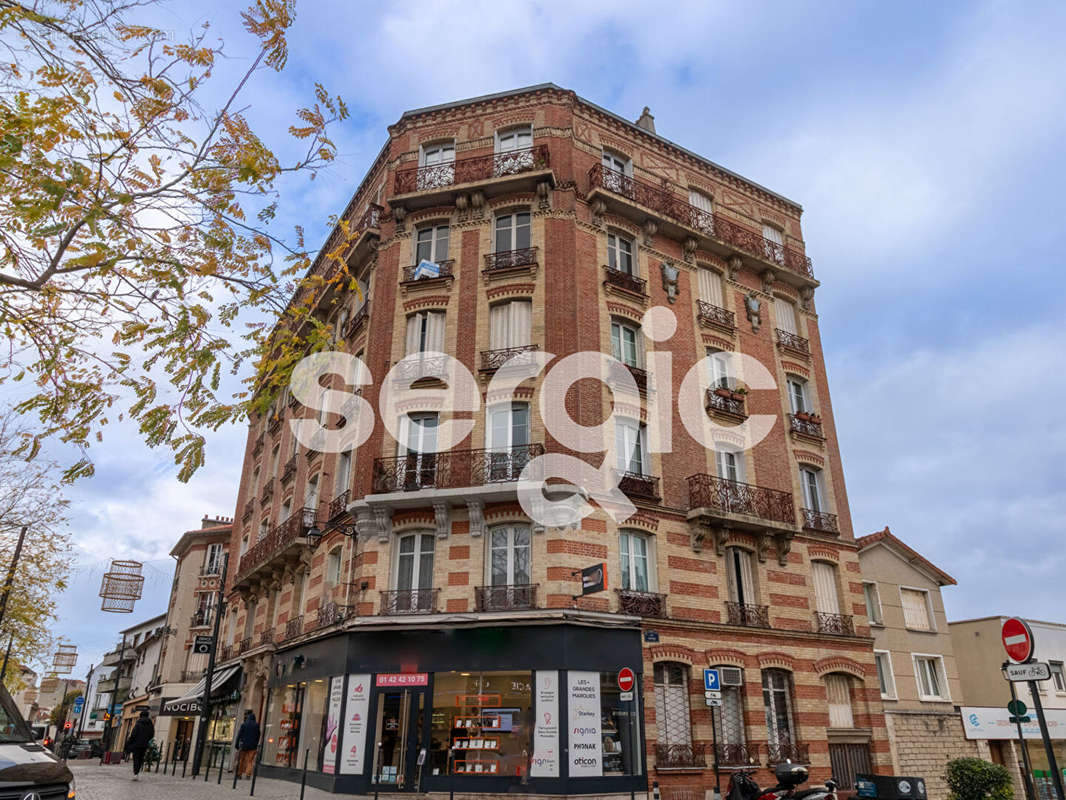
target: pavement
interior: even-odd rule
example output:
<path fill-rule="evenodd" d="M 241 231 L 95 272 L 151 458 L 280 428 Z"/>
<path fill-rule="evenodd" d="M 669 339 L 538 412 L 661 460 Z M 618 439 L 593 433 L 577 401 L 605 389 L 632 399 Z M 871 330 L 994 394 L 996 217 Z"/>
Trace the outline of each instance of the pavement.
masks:
<path fill-rule="evenodd" d="M 199 779 L 181 778 L 180 767 L 176 776 L 165 775 L 161 772 L 142 773 L 138 781 L 131 781 L 132 769 L 130 763 L 100 766 L 97 760 L 80 760 L 67 762 L 76 780 L 77 800 L 219 800 L 243 798 L 249 796 L 251 781 L 246 779 L 237 782 L 237 787 L 233 788 L 233 773 L 223 771 L 221 786 L 217 782 L 217 772 L 212 770 L 206 783 L 202 772 Z M 260 779 L 256 781 L 254 797 L 266 800 L 299 800 L 300 784 L 284 781 Z M 307 786 L 304 796 L 305 800 L 334 800 L 339 796 Z"/>

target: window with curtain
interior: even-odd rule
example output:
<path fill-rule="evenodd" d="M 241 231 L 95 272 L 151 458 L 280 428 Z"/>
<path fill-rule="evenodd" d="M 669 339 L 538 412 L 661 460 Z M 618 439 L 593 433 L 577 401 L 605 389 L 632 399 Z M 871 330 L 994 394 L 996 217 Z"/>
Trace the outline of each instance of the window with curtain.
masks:
<path fill-rule="evenodd" d="M 643 592 L 650 592 L 652 587 L 651 574 L 652 562 L 650 556 L 650 549 L 649 538 L 646 534 L 636 531 L 622 530 L 619 534 L 622 585 L 622 589 Z"/>
<path fill-rule="evenodd" d="M 495 252 L 504 252 L 529 248 L 531 244 L 531 216 L 529 212 L 516 212 L 497 216 L 495 224 Z"/>
<path fill-rule="evenodd" d="M 786 670 L 777 668 L 771 668 L 762 671 L 762 682 L 765 718 L 770 743 L 793 743 L 795 739 L 795 731 L 793 722 L 792 693 L 792 674 Z"/>
<path fill-rule="evenodd" d="M 488 448 L 491 452 L 488 457 L 488 479 L 495 481 L 510 481 L 517 480 L 530 458 L 529 448 L 530 440 L 530 407 L 528 403 L 515 402 L 508 404 L 499 404 L 490 408 L 488 412 Z"/>
<path fill-rule="evenodd" d="M 489 532 L 490 556 L 490 586 L 525 586 L 532 583 L 531 572 L 531 543 L 530 528 L 527 524 L 515 524 L 494 526 Z"/>
<path fill-rule="evenodd" d="M 772 225 L 763 224 L 763 237 L 765 241 L 766 257 L 778 263 L 784 263 L 784 235 L 782 230 Z"/>
<path fill-rule="evenodd" d="M 608 262 L 608 267 L 631 275 L 636 275 L 634 255 L 635 250 L 633 240 L 625 236 L 611 232 L 607 236 Z"/>
<path fill-rule="evenodd" d="M 315 475 L 308 480 L 305 491 L 304 507 L 317 510 L 319 495 L 319 476 Z"/>
<path fill-rule="evenodd" d="M 725 553 L 725 561 L 727 572 L 727 585 L 730 601 L 746 605 L 757 605 L 757 593 L 754 580 L 753 555 L 750 551 L 737 547 L 727 547 Z"/>
<path fill-rule="evenodd" d="M 448 259 L 450 229 L 448 225 L 438 225 L 419 228 L 416 233 L 415 242 L 415 265 L 424 260 L 437 263 Z"/>
<path fill-rule="evenodd" d="M 833 673 L 825 676 L 825 682 L 828 704 L 830 728 L 854 728 L 854 722 L 851 701 L 851 680 L 848 675 L 840 673 Z"/>
<path fill-rule="evenodd" d="M 496 139 L 496 152 L 501 153 L 525 149 L 532 147 L 533 134 L 531 125 L 525 125 L 497 132 Z"/>
<path fill-rule="evenodd" d="M 678 662 L 659 662 L 653 666 L 657 737 L 657 742 L 662 745 L 681 745 L 690 746 L 692 742 L 691 721 L 689 697 L 689 666 Z"/>
<path fill-rule="evenodd" d="M 799 470 L 804 495 L 805 507 L 811 511 L 820 512 L 824 509 L 821 471 L 811 467 L 804 467 Z"/>
<path fill-rule="evenodd" d="M 404 458 L 401 466 L 402 474 L 397 476 L 399 484 L 396 488 L 408 490 L 431 486 L 435 484 L 438 416 L 435 412 L 411 413 L 400 420 L 401 434 L 397 442 L 397 455 Z"/>
<path fill-rule="evenodd" d="M 689 188 L 689 204 L 698 209 L 709 213 L 713 211 L 712 198 L 706 194 L 698 190 Z"/>
<path fill-rule="evenodd" d="M 808 402 L 807 391 L 807 381 L 796 376 L 788 376 L 787 381 L 788 392 L 791 410 L 793 414 L 808 412 L 811 410 Z"/>
<path fill-rule="evenodd" d="M 743 453 L 724 450 L 715 450 L 716 465 L 719 479 L 741 483 L 745 482 L 745 466 Z"/>
<path fill-rule="evenodd" d="M 426 533 L 424 534 L 409 534 L 398 537 L 397 546 L 396 577 L 395 586 L 399 590 L 430 589 L 433 584 L 433 571 L 435 535 Z"/>
<path fill-rule="evenodd" d="M 643 338 L 641 334 L 639 325 L 615 320 L 611 324 L 611 334 L 612 356 L 626 365 L 639 368 L 643 368 Z"/>
<path fill-rule="evenodd" d="M 863 585 L 864 598 L 868 617 L 872 625 L 873 624 L 879 625 L 883 624 L 882 614 L 878 588 L 875 582 L 865 581 Z"/>
<path fill-rule="evenodd" d="M 650 466 L 650 462 L 647 451 L 646 432 L 646 426 L 636 421 L 623 418 L 615 418 L 615 438 L 617 457 L 617 467 L 620 471 L 632 473 L 638 475 L 646 475 Z"/>
<path fill-rule="evenodd" d="M 914 659 L 919 695 L 920 700 L 948 700 L 947 686 L 941 657 L 932 655 L 915 655 Z"/>
<path fill-rule="evenodd" d="M 528 346 L 531 342 L 531 329 L 532 303 L 528 300 L 514 300 L 490 306 L 490 350 L 498 350 Z"/>
<path fill-rule="evenodd" d="M 812 576 L 815 592 L 815 610 L 822 613 L 840 615 L 839 596 L 837 582 L 837 571 L 835 565 L 822 561 L 813 561 L 811 565 L 812 569 Z"/>
<path fill-rule="evenodd" d="M 928 600 L 928 593 L 922 590 L 902 588 L 900 591 L 904 618 L 905 627 L 914 630 L 928 631 L 933 629 Z"/>
<path fill-rule="evenodd" d="M 718 272 L 708 268 L 701 267 L 697 269 L 699 293 L 699 299 L 719 308 L 725 308 L 724 300 L 722 278 Z"/>
<path fill-rule="evenodd" d="M 796 313 L 794 305 L 786 299 L 779 297 L 775 297 L 775 314 L 777 321 L 777 327 L 787 333 L 795 335 L 799 335 Z"/>
<path fill-rule="evenodd" d="M 411 315 L 407 319 L 406 344 L 406 355 L 431 351 L 444 352 L 444 336 L 445 316 L 444 312 L 436 311 L 422 311 Z"/>

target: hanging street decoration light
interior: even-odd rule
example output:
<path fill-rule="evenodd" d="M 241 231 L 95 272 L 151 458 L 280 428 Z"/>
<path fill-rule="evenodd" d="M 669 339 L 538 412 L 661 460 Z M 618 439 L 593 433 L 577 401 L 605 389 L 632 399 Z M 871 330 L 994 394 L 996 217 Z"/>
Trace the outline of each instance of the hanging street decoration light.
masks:
<path fill-rule="evenodd" d="M 70 674 L 73 670 L 78 658 L 77 646 L 73 644 L 68 644 L 60 643 L 53 659 L 53 666 L 55 674 Z"/>
<path fill-rule="evenodd" d="M 113 560 L 110 569 L 103 577 L 100 594 L 103 599 L 101 609 L 106 612 L 129 613 L 133 611 L 136 600 L 142 597 L 144 578 L 141 572 L 143 566 L 139 561 Z"/>

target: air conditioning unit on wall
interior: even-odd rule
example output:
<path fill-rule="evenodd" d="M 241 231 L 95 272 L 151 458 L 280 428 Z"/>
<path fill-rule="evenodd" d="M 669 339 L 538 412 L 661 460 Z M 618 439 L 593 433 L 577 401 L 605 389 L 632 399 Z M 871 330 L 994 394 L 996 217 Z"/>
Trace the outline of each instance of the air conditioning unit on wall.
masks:
<path fill-rule="evenodd" d="M 741 686 L 743 682 L 743 670 L 735 667 L 719 667 L 720 677 L 720 686 Z"/>

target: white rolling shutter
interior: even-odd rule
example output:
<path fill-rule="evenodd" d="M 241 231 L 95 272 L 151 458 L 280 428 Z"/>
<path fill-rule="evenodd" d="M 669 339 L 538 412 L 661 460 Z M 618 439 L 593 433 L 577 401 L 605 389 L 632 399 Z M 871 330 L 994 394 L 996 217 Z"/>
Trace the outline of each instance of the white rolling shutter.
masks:
<path fill-rule="evenodd" d="M 815 603 L 816 611 L 831 614 L 839 614 L 840 610 L 835 567 L 827 562 L 815 561 L 812 565 L 812 573 L 815 591 Z"/>

